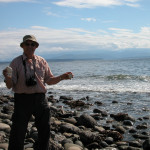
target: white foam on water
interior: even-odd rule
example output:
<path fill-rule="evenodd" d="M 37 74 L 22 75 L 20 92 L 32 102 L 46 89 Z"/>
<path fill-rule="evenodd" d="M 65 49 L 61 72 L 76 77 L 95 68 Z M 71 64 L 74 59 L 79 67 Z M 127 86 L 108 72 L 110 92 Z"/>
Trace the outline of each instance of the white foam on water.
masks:
<path fill-rule="evenodd" d="M 103 84 L 99 85 L 87 85 L 77 84 L 71 85 L 59 84 L 51 86 L 47 86 L 47 89 L 61 90 L 72 91 L 83 91 L 104 92 L 113 92 L 111 91 L 118 92 L 150 92 L 150 86 L 147 84 L 140 84 L 142 85 L 127 83 L 129 84 L 123 85 L 125 84 L 111 84 L 107 85 Z"/>

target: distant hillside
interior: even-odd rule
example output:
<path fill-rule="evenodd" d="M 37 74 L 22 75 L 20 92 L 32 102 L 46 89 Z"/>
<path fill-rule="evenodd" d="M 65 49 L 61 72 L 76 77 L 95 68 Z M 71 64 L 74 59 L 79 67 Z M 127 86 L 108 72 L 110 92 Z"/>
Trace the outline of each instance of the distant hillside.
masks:
<path fill-rule="evenodd" d="M 54 53 L 48 54 L 44 57 L 47 59 L 64 60 L 74 60 L 79 59 L 77 60 L 84 59 L 120 59 L 137 58 L 150 58 L 150 49 L 126 49 L 117 51 L 106 50 L 102 50 L 96 51 L 98 50 L 94 51 L 95 50 L 88 51 L 84 51 L 68 52 Z"/>

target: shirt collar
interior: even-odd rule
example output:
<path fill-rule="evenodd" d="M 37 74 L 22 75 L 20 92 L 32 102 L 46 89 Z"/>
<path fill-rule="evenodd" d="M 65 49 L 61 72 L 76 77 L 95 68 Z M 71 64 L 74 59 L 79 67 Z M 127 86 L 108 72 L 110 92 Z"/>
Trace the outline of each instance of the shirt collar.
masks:
<path fill-rule="evenodd" d="M 26 57 L 25 53 L 23 53 L 23 61 L 26 60 L 27 60 L 27 55 Z M 36 59 L 35 54 L 33 57 L 33 61 L 37 60 Z"/>

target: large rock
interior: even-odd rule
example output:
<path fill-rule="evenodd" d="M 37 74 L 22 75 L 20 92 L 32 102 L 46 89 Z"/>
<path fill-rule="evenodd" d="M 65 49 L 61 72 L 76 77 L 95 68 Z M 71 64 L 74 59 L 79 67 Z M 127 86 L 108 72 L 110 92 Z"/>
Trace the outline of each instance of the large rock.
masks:
<path fill-rule="evenodd" d="M 123 137 L 119 132 L 115 131 L 109 131 L 107 135 L 108 136 L 113 138 L 114 140 L 115 141 L 119 141 L 123 139 Z"/>
<path fill-rule="evenodd" d="M 8 148 L 8 143 L 0 143 L 0 150 L 7 150 Z"/>
<path fill-rule="evenodd" d="M 144 141 L 143 144 L 143 150 L 150 150 L 150 139 L 148 139 Z"/>
<path fill-rule="evenodd" d="M 100 142 L 101 140 L 101 136 L 100 138 L 99 133 L 95 132 L 88 131 L 84 130 L 86 131 L 81 131 L 79 134 L 81 141 L 86 145 L 87 145 L 93 142 L 98 142 L 96 141 Z"/>
<path fill-rule="evenodd" d="M 122 121 L 126 120 L 126 119 L 128 116 L 128 114 L 123 113 L 120 113 L 116 114 L 110 114 L 110 116 L 114 118 L 114 119 L 118 121 Z"/>
<path fill-rule="evenodd" d="M 10 105 L 5 105 L 2 110 L 1 112 L 7 114 L 8 114 L 11 113 L 9 114 L 13 113 L 14 107 Z"/>
<path fill-rule="evenodd" d="M 105 148 L 100 149 L 102 150 L 119 150 L 117 148 L 111 147 L 107 147 Z"/>
<path fill-rule="evenodd" d="M 93 127 L 97 125 L 97 122 L 94 118 L 87 114 L 84 114 L 82 115 L 77 119 L 77 123 L 78 125 L 82 125 L 86 127 L 93 128 L 95 128 Z"/>
<path fill-rule="evenodd" d="M 83 150 L 83 148 L 78 145 L 70 143 L 66 143 L 64 146 L 65 150 Z"/>
<path fill-rule="evenodd" d="M 0 131 L 3 131 L 10 130 L 10 126 L 4 123 L 0 123 Z"/>
<path fill-rule="evenodd" d="M 60 99 L 67 100 L 73 100 L 73 98 L 68 96 L 60 96 Z"/>
<path fill-rule="evenodd" d="M 0 118 L 3 119 L 11 119 L 11 115 L 6 114 L 2 113 L 0 113 Z"/>
<path fill-rule="evenodd" d="M 0 131 L 0 143 L 6 142 L 5 141 L 6 135 L 4 131 Z"/>
<path fill-rule="evenodd" d="M 63 132 L 76 133 L 76 134 L 79 133 L 80 129 L 74 125 L 69 123 L 63 123 L 65 124 L 61 124 L 60 127 L 60 131 Z"/>

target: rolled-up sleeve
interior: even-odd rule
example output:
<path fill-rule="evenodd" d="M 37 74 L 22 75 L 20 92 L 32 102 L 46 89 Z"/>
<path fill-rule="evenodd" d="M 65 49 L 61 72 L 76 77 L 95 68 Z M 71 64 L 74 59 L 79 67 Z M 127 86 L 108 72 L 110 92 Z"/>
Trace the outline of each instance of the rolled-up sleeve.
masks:
<path fill-rule="evenodd" d="M 45 60 L 45 73 L 44 82 L 47 83 L 50 81 L 53 76 L 53 75 L 49 66 L 47 62 Z"/>

